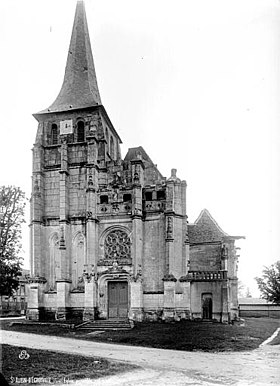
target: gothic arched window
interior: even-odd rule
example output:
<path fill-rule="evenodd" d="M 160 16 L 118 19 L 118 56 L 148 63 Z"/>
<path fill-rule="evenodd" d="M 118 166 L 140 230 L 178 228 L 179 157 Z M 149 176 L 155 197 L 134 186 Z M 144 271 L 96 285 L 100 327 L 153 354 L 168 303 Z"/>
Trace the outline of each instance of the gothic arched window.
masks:
<path fill-rule="evenodd" d="M 107 235 L 105 239 L 104 244 L 105 259 L 115 260 L 130 259 L 131 257 L 131 244 L 130 239 L 127 233 L 121 229 L 117 229 L 112 231 Z"/>
<path fill-rule="evenodd" d="M 77 134 L 77 141 L 80 142 L 84 142 L 85 140 L 85 134 L 84 123 L 83 121 L 79 121 L 78 123 Z"/>
<path fill-rule="evenodd" d="M 55 145 L 58 144 L 58 128 L 56 124 L 52 124 L 51 131 L 51 144 Z"/>

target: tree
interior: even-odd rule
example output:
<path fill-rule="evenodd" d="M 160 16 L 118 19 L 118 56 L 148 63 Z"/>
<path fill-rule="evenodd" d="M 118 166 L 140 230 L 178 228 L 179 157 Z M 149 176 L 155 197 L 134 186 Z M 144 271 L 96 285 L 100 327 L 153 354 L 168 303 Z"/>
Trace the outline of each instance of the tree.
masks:
<path fill-rule="evenodd" d="M 255 280 L 257 281 L 258 287 L 261 293 L 262 298 L 263 298 L 274 303 L 280 304 L 280 260 L 273 264 L 269 267 L 264 267 L 263 274 L 261 278 L 256 277 Z"/>
<path fill-rule="evenodd" d="M 25 222 L 24 217 L 24 211 L 26 203 L 25 193 L 18 187 L 10 186 L 2 186 L 0 189 L 0 295 L 5 295 L 10 296 L 18 286 L 18 277 L 21 273 L 22 258 L 20 254 L 22 246 L 21 243 L 21 238 L 22 224 Z"/>

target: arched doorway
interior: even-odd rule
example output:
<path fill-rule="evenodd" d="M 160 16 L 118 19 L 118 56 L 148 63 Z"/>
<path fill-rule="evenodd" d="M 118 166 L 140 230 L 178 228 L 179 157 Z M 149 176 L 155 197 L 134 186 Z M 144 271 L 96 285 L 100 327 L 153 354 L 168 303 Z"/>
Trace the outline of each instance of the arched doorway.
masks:
<path fill-rule="evenodd" d="M 213 303 L 212 298 L 212 294 L 208 293 L 206 294 L 202 294 L 202 319 L 212 319 Z"/>

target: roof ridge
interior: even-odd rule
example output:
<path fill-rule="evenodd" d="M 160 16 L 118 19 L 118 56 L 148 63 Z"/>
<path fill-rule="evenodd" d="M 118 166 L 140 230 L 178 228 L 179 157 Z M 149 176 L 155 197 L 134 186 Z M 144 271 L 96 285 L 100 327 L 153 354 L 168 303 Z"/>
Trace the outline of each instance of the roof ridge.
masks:
<path fill-rule="evenodd" d="M 225 236 L 230 236 L 225 232 L 224 232 L 217 222 L 206 208 L 204 208 L 200 213 L 197 219 L 196 219 L 194 224 L 197 224 L 205 213 L 207 216 L 212 222 L 221 233 Z"/>

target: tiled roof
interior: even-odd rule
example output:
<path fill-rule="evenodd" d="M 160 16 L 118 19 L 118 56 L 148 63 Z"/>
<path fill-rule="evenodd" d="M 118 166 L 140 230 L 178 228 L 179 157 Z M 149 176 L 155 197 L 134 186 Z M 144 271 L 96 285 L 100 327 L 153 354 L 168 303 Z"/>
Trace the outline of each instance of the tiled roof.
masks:
<path fill-rule="evenodd" d="M 66 111 L 99 105 L 101 104 L 94 65 L 88 29 L 85 10 L 83 1 L 78 1 L 77 4 L 71 39 L 70 44 L 65 72 L 64 79 L 60 92 L 56 99 L 49 108 L 39 112 L 38 114 Z"/>
<path fill-rule="evenodd" d="M 190 244 L 195 244 L 222 241 L 224 237 L 228 237 L 228 235 L 221 229 L 217 223 L 210 214 L 207 209 L 203 209 L 198 218 L 194 224 L 189 224 L 188 227 L 189 238 Z"/>

